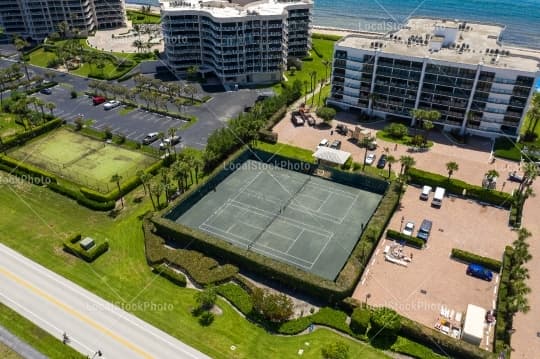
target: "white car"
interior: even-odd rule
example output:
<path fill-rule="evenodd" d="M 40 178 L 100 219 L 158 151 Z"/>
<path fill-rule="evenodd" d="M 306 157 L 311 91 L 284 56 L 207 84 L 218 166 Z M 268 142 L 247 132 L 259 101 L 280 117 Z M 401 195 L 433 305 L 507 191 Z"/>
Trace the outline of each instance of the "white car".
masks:
<path fill-rule="evenodd" d="M 371 153 L 367 155 L 365 162 L 366 164 L 370 165 L 374 163 L 376 156 L 374 153 Z"/>
<path fill-rule="evenodd" d="M 321 147 L 325 147 L 329 146 L 329 140 L 325 138 L 323 138 L 318 145 L 317 148 Z"/>
<path fill-rule="evenodd" d="M 121 103 L 119 101 L 115 100 L 111 100 L 104 103 L 104 108 L 105 110 L 109 110 L 114 108 L 120 106 Z"/>
<path fill-rule="evenodd" d="M 414 222 L 407 222 L 402 232 L 402 233 L 406 235 L 411 236 L 413 235 L 413 233 L 415 226 Z"/>

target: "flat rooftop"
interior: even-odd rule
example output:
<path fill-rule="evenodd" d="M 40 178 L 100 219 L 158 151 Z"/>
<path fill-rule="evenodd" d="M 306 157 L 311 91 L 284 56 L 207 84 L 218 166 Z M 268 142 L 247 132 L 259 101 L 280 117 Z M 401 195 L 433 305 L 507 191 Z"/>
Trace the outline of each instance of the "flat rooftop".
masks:
<path fill-rule="evenodd" d="M 445 20 L 430 18 L 412 18 L 399 30 L 380 35 L 366 34 L 349 35 L 336 44 L 339 46 L 369 50 L 379 48 L 381 52 L 422 58 L 426 57 L 436 60 L 476 65 L 482 63 L 487 66 L 532 72 L 540 71 L 540 50 L 508 46 L 499 41 L 501 35 L 505 28 L 503 25 L 455 20 Z M 432 50 L 431 42 L 440 42 L 444 39 L 450 42 L 437 51 Z"/>
<path fill-rule="evenodd" d="M 293 6 L 306 7 L 313 7 L 313 0 L 295 0 L 289 1 L 267 0 L 233 0 L 230 2 L 227 0 L 179 0 L 171 1 L 163 0 L 159 2 L 162 10 L 174 13 L 175 10 L 182 12 L 189 10 L 206 12 L 215 18 L 227 18 L 244 17 L 249 15 L 260 16 L 264 16 L 281 15 L 288 8 Z"/>

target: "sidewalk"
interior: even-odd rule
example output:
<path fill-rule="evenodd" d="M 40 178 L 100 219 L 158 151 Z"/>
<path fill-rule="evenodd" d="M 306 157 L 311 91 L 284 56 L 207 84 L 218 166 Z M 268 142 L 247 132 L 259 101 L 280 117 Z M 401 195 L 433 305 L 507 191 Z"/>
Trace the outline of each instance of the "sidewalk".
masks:
<path fill-rule="evenodd" d="M 23 357 L 27 359 L 45 359 L 48 358 L 12 334 L 6 329 L 0 325 L 0 341 Z"/>

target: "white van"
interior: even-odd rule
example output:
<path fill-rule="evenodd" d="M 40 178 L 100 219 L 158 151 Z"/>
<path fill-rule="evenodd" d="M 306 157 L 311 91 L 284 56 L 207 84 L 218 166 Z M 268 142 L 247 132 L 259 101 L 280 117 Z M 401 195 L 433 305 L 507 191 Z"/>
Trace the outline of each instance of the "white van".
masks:
<path fill-rule="evenodd" d="M 432 187 L 427 185 L 424 185 L 422 191 L 420 195 L 420 199 L 426 201 L 429 199 L 429 196 L 432 190 Z"/>
<path fill-rule="evenodd" d="M 432 201 L 431 205 L 435 207 L 441 207 L 443 198 L 444 198 L 445 193 L 445 189 L 441 187 L 437 187 L 435 191 L 434 197 Z"/>

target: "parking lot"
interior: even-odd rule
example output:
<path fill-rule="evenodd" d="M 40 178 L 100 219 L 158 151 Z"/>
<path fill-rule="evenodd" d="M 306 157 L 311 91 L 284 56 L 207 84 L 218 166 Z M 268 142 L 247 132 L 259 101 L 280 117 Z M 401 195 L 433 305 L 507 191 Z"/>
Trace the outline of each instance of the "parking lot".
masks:
<path fill-rule="evenodd" d="M 426 248 L 420 250 L 405 246 L 402 253 L 407 256 L 412 255 L 412 261 L 405 267 L 385 260 L 384 247 L 394 244 L 394 240 L 382 239 L 374 253 L 353 295 L 357 300 L 366 301 L 371 305 L 390 307 L 407 317 L 433 328 L 443 307 L 455 312 L 465 313 L 468 304 L 475 304 L 488 310 L 495 307 L 499 279 L 497 275 L 489 282 L 466 275 L 466 264 L 449 258 L 452 248 L 458 248 L 495 259 L 502 259 L 503 249 L 517 237 L 508 226 L 508 211 L 481 205 L 471 201 L 446 196 L 440 209 L 431 207 L 432 192 L 429 202 L 419 200 L 421 189 L 409 186 L 402 200 L 402 206 L 394 214 L 388 227 L 399 231 L 409 220 L 416 224 L 414 235 L 423 219 L 429 219 L 434 223 Z"/>

